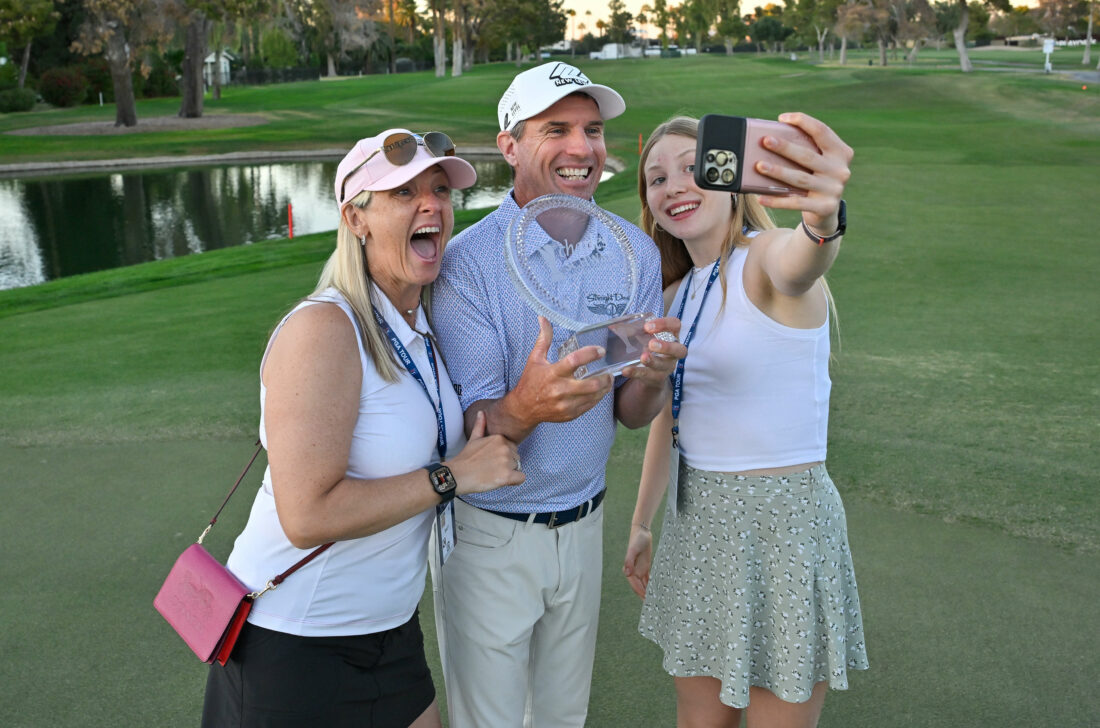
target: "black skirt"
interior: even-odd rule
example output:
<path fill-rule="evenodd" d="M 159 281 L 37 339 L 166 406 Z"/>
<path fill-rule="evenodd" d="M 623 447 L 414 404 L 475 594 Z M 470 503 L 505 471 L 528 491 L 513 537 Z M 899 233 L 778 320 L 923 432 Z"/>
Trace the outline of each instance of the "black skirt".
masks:
<path fill-rule="evenodd" d="M 213 664 L 208 675 L 202 722 L 203 728 L 279 728 L 306 727 L 407 728 L 434 701 L 435 691 L 426 659 L 417 612 L 404 625 L 376 634 L 333 637 L 300 637 L 246 624 L 231 657 L 225 666 Z"/>

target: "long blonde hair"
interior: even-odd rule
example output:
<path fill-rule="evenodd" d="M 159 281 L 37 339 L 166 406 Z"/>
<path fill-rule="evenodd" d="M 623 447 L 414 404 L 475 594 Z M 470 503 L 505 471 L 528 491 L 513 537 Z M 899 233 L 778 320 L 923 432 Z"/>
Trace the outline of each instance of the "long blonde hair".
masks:
<path fill-rule="evenodd" d="M 336 248 L 323 267 L 317 286 L 308 298 L 316 297 L 329 287 L 339 291 L 349 304 L 357 320 L 364 346 L 380 377 L 387 382 L 396 382 L 399 377 L 399 363 L 386 336 L 375 320 L 372 309 L 375 304 L 365 249 L 341 215 L 337 232 L 337 243 Z M 362 191 L 347 203 L 361 209 L 366 209 L 371 200 L 371 191 Z"/>
<path fill-rule="evenodd" d="M 654 145 L 663 138 L 670 135 L 682 136 L 693 140 L 698 138 L 698 119 L 686 116 L 676 116 L 658 126 L 651 134 L 643 148 L 638 168 L 638 191 L 641 203 L 641 227 L 655 242 L 660 253 L 662 268 L 662 287 L 666 288 L 682 279 L 694 267 L 684 242 L 658 226 L 648 205 L 646 192 L 645 165 Z M 750 245 L 749 232 L 762 231 L 777 227 L 768 209 L 761 204 L 756 194 L 737 194 L 731 196 L 733 210 L 730 225 L 720 250 L 720 277 L 722 288 L 722 307 L 726 299 L 726 269 L 731 254 L 735 247 Z M 821 281 L 826 297 L 831 318 L 839 331 L 834 300 L 827 283 L 822 276 Z"/>

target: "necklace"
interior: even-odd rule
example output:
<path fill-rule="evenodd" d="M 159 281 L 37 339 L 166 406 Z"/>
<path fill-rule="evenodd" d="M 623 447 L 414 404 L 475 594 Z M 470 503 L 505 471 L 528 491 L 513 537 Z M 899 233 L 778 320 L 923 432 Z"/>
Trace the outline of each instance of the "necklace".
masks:
<path fill-rule="evenodd" d="M 705 267 L 693 267 L 691 273 L 692 281 L 694 284 L 694 278 L 700 273 L 710 268 L 710 266 Z M 703 286 L 693 285 L 692 284 L 689 299 L 694 300 Z"/>

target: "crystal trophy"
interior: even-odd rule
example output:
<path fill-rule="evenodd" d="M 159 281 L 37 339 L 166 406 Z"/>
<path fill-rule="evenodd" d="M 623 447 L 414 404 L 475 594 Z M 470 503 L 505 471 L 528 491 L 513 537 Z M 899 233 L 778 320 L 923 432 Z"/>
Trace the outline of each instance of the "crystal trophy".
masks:
<path fill-rule="evenodd" d="M 554 326 L 573 333 L 556 352 L 559 359 L 585 346 L 596 345 L 604 347 L 605 355 L 600 359 L 578 368 L 574 376 L 582 378 L 608 373 L 618 376 L 626 367 L 638 364 L 653 335 L 644 331 L 644 323 L 654 317 L 654 313 L 636 311 L 640 273 L 637 255 L 625 231 L 617 221 L 593 202 L 564 194 L 552 194 L 537 198 L 526 205 L 510 224 L 505 241 L 506 264 L 516 289 L 535 311 L 549 320 Z M 657 335 L 664 340 L 675 340 L 671 334 L 664 332 Z"/>

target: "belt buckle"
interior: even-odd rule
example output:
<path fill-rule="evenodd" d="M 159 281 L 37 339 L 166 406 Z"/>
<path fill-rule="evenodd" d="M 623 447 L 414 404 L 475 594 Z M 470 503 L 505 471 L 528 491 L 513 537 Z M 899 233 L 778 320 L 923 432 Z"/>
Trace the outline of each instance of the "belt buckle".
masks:
<path fill-rule="evenodd" d="M 555 512 L 551 513 L 546 526 L 551 529 L 555 529 L 576 521 L 578 521 L 588 515 L 592 510 L 592 501 L 590 500 L 572 509 L 562 512 Z M 575 514 L 571 520 L 562 523 L 558 523 L 558 516 L 563 513 L 568 513 Z"/>

